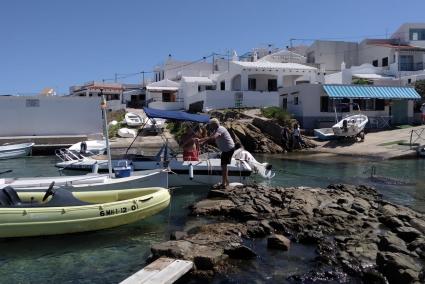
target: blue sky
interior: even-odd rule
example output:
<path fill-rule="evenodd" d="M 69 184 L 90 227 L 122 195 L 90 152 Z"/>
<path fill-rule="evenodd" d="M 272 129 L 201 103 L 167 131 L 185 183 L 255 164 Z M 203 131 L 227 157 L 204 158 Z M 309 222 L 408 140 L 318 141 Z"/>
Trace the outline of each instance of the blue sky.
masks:
<path fill-rule="evenodd" d="M 89 81 L 113 78 L 115 73 L 123 74 L 151 70 L 169 54 L 178 59 L 195 60 L 214 52 L 221 53 L 235 49 L 239 54 L 270 43 L 279 48 L 289 44 L 289 38 L 337 38 L 343 40 L 359 41 L 365 36 L 384 37 L 386 33 L 390 34 L 401 24 L 407 22 L 424 22 L 425 1 L 421 0 L 414 1 L 352 0 L 271 1 L 229 0 L 204 1 L 200 0 L 177 1 L 94 0 L 0 0 L 0 94 L 17 93 L 35 93 L 46 87 L 53 87 L 61 93 L 67 93 L 69 86 Z M 129 77 L 126 82 L 139 82 L 141 77 Z M 310 42 L 297 41 L 296 44 Z"/>

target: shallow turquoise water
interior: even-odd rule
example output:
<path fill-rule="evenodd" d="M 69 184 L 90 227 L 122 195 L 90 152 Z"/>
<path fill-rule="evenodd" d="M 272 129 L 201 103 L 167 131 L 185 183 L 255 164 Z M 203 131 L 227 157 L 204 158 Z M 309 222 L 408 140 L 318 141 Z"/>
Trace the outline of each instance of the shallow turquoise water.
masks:
<path fill-rule="evenodd" d="M 208 187 L 186 187 L 173 190 L 172 204 L 169 208 L 150 218 L 126 226 L 95 232 L 57 236 L 0 240 L 0 283 L 117 283 L 143 267 L 149 255 L 151 244 L 169 239 L 169 233 L 174 230 L 194 226 L 203 220 L 198 221 L 188 218 L 187 206 L 207 195 Z M 268 182 L 258 181 L 272 185 L 293 186 L 326 186 L 330 183 L 342 182 L 373 185 L 388 199 L 394 202 L 405 204 L 421 211 L 425 211 L 425 160 L 402 160 L 371 162 L 364 159 L 342 158 L 324 158 L 312 156 L 305 162 L 305 156 L 298 157 L 292 156 L 258 156 L 259 160 L 265 159 L 272 163 L 277 172 L 276 178 Z M 288 254 L 276 253 L 265 249 L 264 240 L 255 240 L 247 243 L 260 255 L 255 261 L 246 261 L 234 262 L 241 268 L 238 272 L 216 280 L 217 283 L 264 282 L 282 282 L 291 274 L 308 271 L 315 256 L 314 247 L 299 246 L 295 245 Z M 27 176 L 50 176 L 60 174 L 53 166 L 55 161 L 54 157 L 32 157 L 23 159 L 0 161 L 0 172 L 11 168 L 12 172 L 0 177 Z M 376 166 L 377 175 L 386 177 L 387 185 L 382 177 L 378 182 L 369 179 L 369 170 L 372 165 Z M 391 182 L 404 182 L 400 185 L 388 184 L 389 177 Z"/>

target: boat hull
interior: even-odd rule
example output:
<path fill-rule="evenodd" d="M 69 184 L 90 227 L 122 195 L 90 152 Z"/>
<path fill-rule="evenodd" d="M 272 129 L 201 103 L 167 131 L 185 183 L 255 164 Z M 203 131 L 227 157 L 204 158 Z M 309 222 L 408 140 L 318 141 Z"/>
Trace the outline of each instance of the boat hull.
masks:
<path fill-rule="evenodd" d="M 332 129 L 335 135 L 335 136 L 342 137 L 354 137 L 364 130 L 365 127 L 368 122 L 368 117 L 365 115 L 358 114 L 360 115 L 354 115 L 346 117 L 333 126 Z M 344 125 L 344 120 L 346 124 L 346 126 L 344 126 Z"/>
<path fill-rule="evenodd" d="M 32 147 L 35 143 L 24 143 L 22 144 L 8 145 L 4 146 L 0 146 L 0 159 L 7 159 L 23 157 L 27 156 L 31 153 Z"/>
<path fill-rule="evenodd" d="M 221 172 L 220 159 L 208 159 L 210 160 L 188 162 L 190 161 L 185 161 L 171 160 L 166 166 L 164 162 L 152 161 L 142 161 L 134 160 L 131 162 L 135 170 L 138 171 L 151 170 L 169 168 L 170 170 L 168 177 L 169 186 L 196 185 L 212 185 L 221 182 L 222 174 Z M 252 174 L 252 170 L 246 163 L 237 161 L 232 158 L 232 163 L 228 166 L 229 180 L 231 182 L 236 182 L 245 183 Z M 55 164 L 59 167 L 63 167 L 67 169 L 86 170 L 91 170 L 93 166 L 94 161 L 90 159 L 79 162 L 61 163 Z M 103 162 L 98 161 L 99 169 L 103 171 L 107 170 L 107 161 Z M 189 165 L 193 164 L 193 178 L 190 177 L 189 172 Z"/>
<path fill-rule="evenodd" d="M 0 238 L 52 235 L 92 231 L 115 227 L 135 222 L 155 214 L 166 208 L 169 204 L 170 200 L 170 195 L 167 189 L 161 188 L 141 188 L 134 189 L 111 191 L 87 192 L 79 192 L 73 193 L 76 197 L 86 201 L 101 201 L 101 202 L 84 206 L 24 208 L 0 208 Z M 32 196 L 35 200 L 40 200 L 44 193 L 38 192 L 20 192 L 19 196 L 23 199 L 29 200 Z"/>
<path fill-rule="evenodd" d="M 162 170 L 154 170 L 150 171 L 142 171 L 134 172 L 130 177 L 122 178 L 109 178 L 107 174 L 103 174 L 71 176 L 44 177 L 36 178 L 26 178 L 0 179 L 0 189 L 11 185 L 15 190 L 22 191 L 30 190 L 37 191 L 45 191 L 48 186 L 53 182 L 55 182 L 55 186 L 64 186 L 73 191 L 80 191 L 117 190 L 124 188 L 130 189 L 132 188 L 155 187 L 159 187 L 168 188 L 168 173 Z"/>

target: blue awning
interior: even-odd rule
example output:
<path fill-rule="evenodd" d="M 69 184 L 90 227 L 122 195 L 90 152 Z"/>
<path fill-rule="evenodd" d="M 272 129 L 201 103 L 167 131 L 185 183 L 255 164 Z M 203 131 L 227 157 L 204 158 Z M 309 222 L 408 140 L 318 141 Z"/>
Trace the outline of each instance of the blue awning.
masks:
<path fill-rule="evenodd" d="M 182 111 L 171 111 L 154 109 L 144 107 L 144 111 L 149 118 L 160 118 L 172 120 L 184 121 L 188 121 L 202 123 L 208 123 L 210 119 L 211 118 L 207 115 L 192 114 Z"/>
<path fill-rule="evenodd" d="M 361 85 L 323 85 L 325 91 L 330 97 L 335 98 L 361 98 L 370 99 L 374 98 L 379 99 L 421 99 L 421 97 L 414 88 L 410 87 L 381 86 Z"/>

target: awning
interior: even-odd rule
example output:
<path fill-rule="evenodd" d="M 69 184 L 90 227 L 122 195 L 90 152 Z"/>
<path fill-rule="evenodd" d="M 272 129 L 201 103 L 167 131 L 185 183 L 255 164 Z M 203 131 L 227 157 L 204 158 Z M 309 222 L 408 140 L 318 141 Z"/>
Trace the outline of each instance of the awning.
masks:
<path fill-rule="evenodd" d="M 166 79 L 160 81 L 151 83 L 146 86 L 147 90 L 152 91 L 176 91 L 179 89 L 180 85 L 179 83 Z"/>
<path fill-rule="evenodd" d="M 146 108 L 143 108 L 145 113 L 147 117 L 152 118 L 160 118 L 172 120 L 184 121 L 188 121 L 202 123 L 208 123 L 210 119 L 211 118 L 207 115 L 192 114 L 182 111 L 171 111 L 154 109 L 144 107 Z"/>
<path fill-rule="evenodd" d="M 370 99 L 374 98 L 383 99 L 421 99 L 421 97 L 414 88 L 410 87 L 379 86 L 363 85 L 323 85 L 325 91 L 330 97 L 335 98 L 361 98 Z"/>

